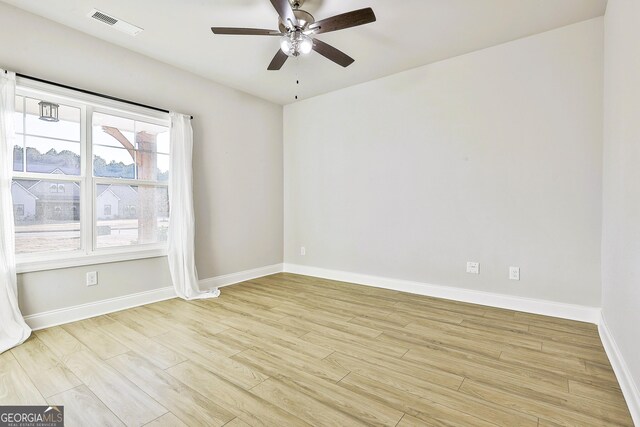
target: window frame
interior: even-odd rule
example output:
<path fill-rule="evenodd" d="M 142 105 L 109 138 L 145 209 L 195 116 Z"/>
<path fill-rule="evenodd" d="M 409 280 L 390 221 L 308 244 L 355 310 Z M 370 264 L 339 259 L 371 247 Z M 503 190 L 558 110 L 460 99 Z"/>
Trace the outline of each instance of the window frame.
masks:
<path fill-rule="evenodd" d="M 104 248 L 97 248 L 97 184 L 148 185 L 155 187 L 168 187 L 169 182 L 113 178 L 93 177 L 92 113 L 108 114 L 144 122 L 170 127 L 169 114 L 56 86 L 17 77 L 16 95 L 44 99 L 80 109 L 80 154 L 81 160 L 80 175 L 53 175 L 49 177 L 52 181 L 77 182 L 80 186 L 80 250 L 60 252 L 42 252 L 16 255 L 17 272 L 22 273 L 83 266 L 114 262 L 166 256 L 167 252 L 167 243 L 163 242 Z M 34 179 L 42 181 L 46 174 L 27 172 L 17 172 L 12 170 L 12 179 Z M 24 154 L 26 160 L 26 148 Z"/>

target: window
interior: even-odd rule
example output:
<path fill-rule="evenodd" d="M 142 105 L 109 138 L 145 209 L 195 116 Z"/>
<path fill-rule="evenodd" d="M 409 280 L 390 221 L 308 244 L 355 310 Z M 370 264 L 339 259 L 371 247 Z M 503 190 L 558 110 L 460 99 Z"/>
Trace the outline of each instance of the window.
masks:
<path fill-rule="evenodd" d="M 167 126 L 140 120 L 136 120 L 114 114 L 94 113 L 92 120 L 93 162 L 93 173 L 96 178 L 96 194 L 98 206 L 104 206 L 103 215 L 97 216 L 97 225 L 103 232 L 97 235 L 96 244 L 97 248 L 146 244 L 156 244 L 166 241 L 169 215 L 168 210 L 163 208 L 168 202 L 169 146 L 169 130 Z"/>
<path fill-rule="evenodd" d="M 51 193 L 63 193 L 65 192 L 65 188 L 64 184 L 58 184 L 52 183 L 49 188 Z"/>
<path fill-rule="evenodd" d="M 16 249 L 19 271 L 35 271 L 43 260 L 49 268 L 113 261 L 121 254 L 123 259 L 164 255 L 169 219 L 168 186 L 170 156 L 168 118 L 166 114 L 152 112 L 139 108 L 19 79 L 16 100 L 15 126 L 17 135 L 14 148 L 12 192 L 16 230 Z M 40 101 L 59 103 L 59 120 L 55 122 L 40 121 L 38 105 Z"/>
<path fill-rule="evenodd" d="M 16 251 L 17 255 L 53 252 L 71 252 L 81 250 L 80 218 L 64 214 L 75 205 L 81 207 L 80 190 L 82 183 L 80 163 L 81 140 L 80 136 L 81 118 L 81 107 L 60 102 L 59 122 L 46 122 L 39 119 L 39 110 L 38 103 L 43 99 L 22 91 L 23 95 L 16 96 L 16 144 L 14 148 L 13 180 L 12 193 L 14 203 L 23 206 L 21 215 L 15 215 L 16 231 Z M 65 184 L 77 190 L 64 193 Z"/>

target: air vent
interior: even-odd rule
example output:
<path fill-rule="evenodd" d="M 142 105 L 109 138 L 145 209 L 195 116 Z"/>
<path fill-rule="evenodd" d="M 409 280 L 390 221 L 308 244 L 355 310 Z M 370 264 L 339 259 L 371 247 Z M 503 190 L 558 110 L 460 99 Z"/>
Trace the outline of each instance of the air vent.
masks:
<path fill-rule="evenodd" d="M 108 25 L 115 29 L 128 34 L 134 36 L 138 34 L 143 31 L 143 29 L 107 14 L 98 10 L 93 9 L 87 16 L 100 22 Z"/>
<path fill-rule="evenodd" d="M 117 19 L 98 11 L 96 11 L 90 16 L 93 18 L 109 25 L 113 25 L 117 23 L 118 21 Z"/>

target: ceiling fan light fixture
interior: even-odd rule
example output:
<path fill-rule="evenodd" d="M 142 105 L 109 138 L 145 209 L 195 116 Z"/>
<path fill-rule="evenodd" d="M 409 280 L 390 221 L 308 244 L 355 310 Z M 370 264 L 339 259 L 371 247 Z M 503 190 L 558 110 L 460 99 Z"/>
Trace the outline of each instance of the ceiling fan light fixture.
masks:
<path fill-rule="evenodd" d="M 300 55 L 305 55 L 309 54 L 312 50 L 313 46 L 313 40 L 299 31 L 295 31 L 297 32 L 292 32 L 284 36 L 281 41 L 280 45 L 282 52 L 289 56 L 293 56 L 296 57 Z"/>
<path fill-rule="evenodd" d="M 292 41 L 288 36 L 284 36 L 281 41 L 280 45 L 282 52 L 291 57 L 294 53 L 294 45 Z"/>
<path fill-rule="evenodd" d="M 302 39 L 300 41 L 298 45 L 300 53 L 304 55 L 305 55 L 309 54 L 312 50 L 313 46 L 313 42 L 311 38 L 305 35 L 302 35 Z"/>

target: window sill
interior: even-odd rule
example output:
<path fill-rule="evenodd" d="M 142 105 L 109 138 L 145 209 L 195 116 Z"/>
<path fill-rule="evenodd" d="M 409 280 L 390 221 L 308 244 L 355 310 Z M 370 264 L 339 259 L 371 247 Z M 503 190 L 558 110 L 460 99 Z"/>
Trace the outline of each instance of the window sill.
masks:
<path fill-rule="evenodd" d="M 164 246 L 159 248 L 148 248 L 113 252 L 95 253 L 90 255 L 81 253 L 71 253 L 67 254 L 63 257 L 50 257 L 41 256 L 36 259 L 17 259 L 17 274 L 27 273 L 85 266 L 136 260 L 150 258 L 162 257 L 167 255 L 167 250 Z"/>

